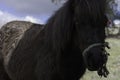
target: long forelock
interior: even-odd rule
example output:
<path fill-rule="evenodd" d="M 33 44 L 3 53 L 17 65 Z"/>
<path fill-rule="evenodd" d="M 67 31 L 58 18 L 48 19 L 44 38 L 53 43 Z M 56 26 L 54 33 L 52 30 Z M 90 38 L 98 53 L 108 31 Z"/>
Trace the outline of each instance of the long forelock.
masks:
<path fill-rule="evenodd" d="M 95 21 L 100 20 L 101 20 L 101 17 L 105 15 L 106 1 L 107 0 L 77 0 L 76 4 L 73 5 L 78 9 L 76 10 L 79 16 L 80 17 L 86 18 L 86 20 L 91 18 L 91 19 Z M 80 15 L 79 14 L 82 14 L 82 16 Z"/>
<path fill-rule="evenodd" d="M 45 36 L 46 36 L 45 38 L 47 39 L 45 39 L 47 43 L 47 44 L 52 45 L 53 49 L 64 48 L 66 44 L 67 45 L 69 43 L 72 35 L 73 25 L 73 15 L 74 15 L 71 8 L 71 4 L 69 0 L 68 2 L 67 2 L 62 6 L 64 7 L 62 7 L 57 11 L 56 12 L 47 22 L 47 24 L 45 26 L 45 33 L 46 31 Z"/>
<path fill-rule="evenodd" d="M 79 8 L 78 11 L 79 12 L 81 13 L 85 11 L 86 13 L 86 15 L 82 15 L 85 16 L 87 15 L 88 17 L 89 18 L 93 19 L 94 21 L 101 20 L 100 18 L 104 15 L 105 11 L 104 6 L 105 8 L 105 0 L 69 0 L 57 11 L 56 11 L 54 15 L 48 20 L 46 25 L 45 26 L 45 39 L 48 45 L 52 45 L 53 49 L 64 48 L 65 46 L 65 45 L 69 44 L 70 41 L 73 35 L 72 33 L 75 31 L 73 31 L 74 29 L 74 23 L 75 25 L 74 17 L 76 16 L 75 13 L 76 9 L 75 9 L 76 7 Z M 77 17 L 81 20 L 83 20 L 83 19 L 79 17 L 83 17 L 81 15 L 77 14 L 80 15 Z M 75 1 L 77 1 L 80 3 L 75 3 Z M 84 18 L 85 22 L 87 19 L 85 20 Z M 89 21 L 91 20 L 87 20 Z M 82 2 L 84 3 L 81 3 Z"/>

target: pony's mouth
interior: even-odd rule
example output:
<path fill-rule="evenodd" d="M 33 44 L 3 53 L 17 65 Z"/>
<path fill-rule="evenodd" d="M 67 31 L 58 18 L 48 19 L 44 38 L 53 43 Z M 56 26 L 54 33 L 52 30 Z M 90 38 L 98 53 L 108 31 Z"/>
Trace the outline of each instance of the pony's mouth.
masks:
<path fill-rule="evenodd" d="M 105 49 L 106 46 L 109 50 L 110 47 L 108 46 L 108 42 L 104 42 L 106 43 L 96 43 L 89 46 L 82 52 L 84 53 L 82 53 L 85 64 L 88 69 L 88 70 L 93 71 L 98 71 L 98 75 L 106 77 L 108 74 L 109 73 L 106 67 L 106 64 L 108 59 L 108 55 L 109 55 Z"/>

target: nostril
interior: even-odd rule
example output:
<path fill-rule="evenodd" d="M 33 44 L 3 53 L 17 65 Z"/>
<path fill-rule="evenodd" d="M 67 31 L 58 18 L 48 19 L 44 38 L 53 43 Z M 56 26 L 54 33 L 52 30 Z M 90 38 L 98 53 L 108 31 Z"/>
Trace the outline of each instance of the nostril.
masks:
<path fill-rule="evenodd" d="M 99 48 L 102 50 L 100 51 L 105 51 L 105 48 L 103 47 Z"/>

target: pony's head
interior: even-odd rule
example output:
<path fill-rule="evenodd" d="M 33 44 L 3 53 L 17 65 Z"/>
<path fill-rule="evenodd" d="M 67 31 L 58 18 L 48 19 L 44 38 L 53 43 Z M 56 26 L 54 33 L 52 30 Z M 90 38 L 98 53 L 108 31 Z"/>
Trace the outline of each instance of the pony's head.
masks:
<path fill-rule="evenodd" d="M 105 43 L 105 39 L 106 37 L 105 32 L 105 28 L 107 24 L 108 19 L 107 19 L 105 11 L 106 5 L 106 0 L 69 0 L 49 19 L 47 24 L 46 25 L 46 31 L 44 32 L 47 32 L 46 37 L 48 39 L 45 39 L 48 46 L 49 45 L 53 45 L 49 47 L 58 52 L 65 49 L 70 45 L 72 44 L 72 46 L 78 47 L 80 52 L 82 53 L 83 57 L 85 63 L 87 68 L 92 71 L 99 70 L 107 60 L 107 56 L 105 50 L 106 45 L 107 47 L 107 43 Z"/>
<path fill-rule="evenodd" d="M 98 70 L 106 63 L 107 59 L 106 50 L 105 52 L 105 47 L 109 45 L 105 42 L 106 35 L 105 34 L 105 28 L 107 24 L 108 19 L 107 18 L 105 14 L 106 0 L 74 0 L 74 2 L 72 2 L 73 0 L 70 1 L 75 4 L 72 5 L 74 13 L 74 31 L 75 31 L 74 35 L 75 45 L 79 46 L 80 50 L 84 53 L 82 53 L 84 61 L 88 69 L 92 71 Z"/>

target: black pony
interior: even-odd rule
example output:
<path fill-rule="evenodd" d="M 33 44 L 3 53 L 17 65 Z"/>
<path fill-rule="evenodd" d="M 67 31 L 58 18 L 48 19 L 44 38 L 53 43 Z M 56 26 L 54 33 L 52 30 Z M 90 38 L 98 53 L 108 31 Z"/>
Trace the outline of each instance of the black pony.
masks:
<path fill-rule="evenodd" d="M 106 0 L 68 0 L 48 21 L 43 27 L 42 31 L 40 26 L 33 26 L 27 30 L 22 38 L 19 42 L 17 46 L 14 50 L 11 55 L 7 54 L 9 55 L 9 59 L 6 64 L 4 61 L 4 64 L 5 70 L 11 80 L 77 80 L 82 77 L 85 72 L 86 68 L 87 68 L 91 71 L 98 71 L 99 76 L 105 76 L 105 78 L 108 74 L 108 70 L 107 70 L 105 65 L 107 61 L 107 53 L 104 48 L 109 46 L 108 45 L 105 41 L 106 36 L 105 35 L 105 28 L 107 21 L 105 14 Z M 6 60 L 6 58 L 3 59 Z"/>

